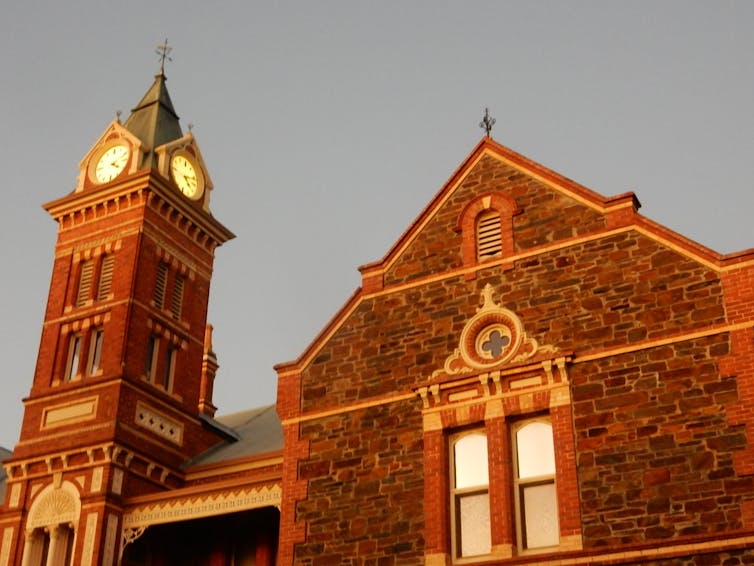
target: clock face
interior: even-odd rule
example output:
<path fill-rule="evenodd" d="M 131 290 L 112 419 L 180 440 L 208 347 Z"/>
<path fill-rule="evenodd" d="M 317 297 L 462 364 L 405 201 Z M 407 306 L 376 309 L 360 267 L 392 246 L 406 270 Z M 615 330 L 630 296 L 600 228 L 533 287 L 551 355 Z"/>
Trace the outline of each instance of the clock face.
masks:
<path fill-rule="evenodd" d="M 126 167 L 130 153 L 128 146 L 124 145 L 114 145 L 105 151 L 97 162 L 94 174 L 96 181 L 102 183 L 109 182 L 118 176 Z"/>
<path fill-rule="evenodd" d="M 196 169 L 192 162 L 185 156 L 180 154 L 173 157 L 170 168 L 173 179 L 183 194 L 190 198 L 195 199 L 201 195 L 200 179 Z"/>

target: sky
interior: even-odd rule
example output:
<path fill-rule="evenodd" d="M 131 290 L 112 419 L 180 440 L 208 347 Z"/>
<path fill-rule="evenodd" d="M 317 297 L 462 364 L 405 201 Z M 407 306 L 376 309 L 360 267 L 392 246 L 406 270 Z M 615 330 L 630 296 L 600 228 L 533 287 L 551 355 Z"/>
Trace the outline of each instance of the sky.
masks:
<path fill-rule="evenodd" d="M 0 169 L 3 173 L 0 213 L 0 357 L 3 361 L 0 403 L 0 445 L 10 448 L 18 440 L 23 404 L 32 382 L 49 284 L 57 226 L 40 205 L 72 192 L 80 161 L 120 110 L 125 117 L 146 91 L 160 66 L 154 49 L 166 39 L 173 49 L 166 65 L 167 86 L 185 132 L 190 122 L 214 184 L 211 207 L 215 216 L 238 236 L 217 250 L 209 315 L 220 365 L 214 399 L 221 415 L 276 401 L 275 363 L 295 359 L 361 283 L 357 266 L 380 259 L 484 135 L 478 125 L 487 106 L 497 122 L 491 135 L 500 143 L 606 196 L 635 190 L 645 216 L 723 254 L 754 247 L 750 218 L 754 205 L 754 2 L 748 1 L 410 1 L 141 1 L 31 1 L 0 4 Z"/>

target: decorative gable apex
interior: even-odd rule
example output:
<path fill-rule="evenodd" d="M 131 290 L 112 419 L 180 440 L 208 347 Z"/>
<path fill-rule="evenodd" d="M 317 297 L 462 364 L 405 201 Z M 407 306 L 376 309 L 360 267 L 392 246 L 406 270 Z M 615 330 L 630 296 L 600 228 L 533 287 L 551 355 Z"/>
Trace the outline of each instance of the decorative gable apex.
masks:
<path fill-rule="evenodd" d="M 157 157 L 157 169 L 160 174 L 168 180 L 170 177 L 170 161 L 173 156 L 179 154 L 188 154 L 193 162 L 198 166 L 197 173 L 203 178 L 204 191 L 201 198 L 198 202 L 205 211 L 209 212 L 210 194 L 213 188 L 213 184 L 210 177 L 201 153 L 195 138 L 191 132 L 188 132 L 178 139 L 171 141 L 156 148 L 155 153 Z"/>
<path fill-rule="evenodd" d="M 96 168 L 103 155 L 110 149 L 119 145 L 124 146 L 128 151 L 127 162 L 120 173 L 127 175 L 134 173 L 140 169 L 144 156 L 145 149 L 140 139 L 123 126 L 117 117 L 107 127 L 103 133 L 79 163 L 79 173 L 76 187 L 74 192 L 81 192 L 100 184 L 96 178 Z"/>

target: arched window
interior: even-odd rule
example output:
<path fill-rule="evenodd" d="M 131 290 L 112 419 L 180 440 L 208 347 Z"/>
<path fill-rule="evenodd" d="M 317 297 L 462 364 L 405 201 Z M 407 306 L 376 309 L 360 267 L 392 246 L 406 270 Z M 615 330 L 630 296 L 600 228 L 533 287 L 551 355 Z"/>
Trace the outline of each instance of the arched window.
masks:
<path fill-rule="evenodd" d="M 514 477 L 517 535 L 518 546 L 522 550 L 557 546 L 559 542 L 558 510 L 555 480 L 555 462 L 552 426 L 550 422 L 539 420 L 532 420 L 515 427 L 513 432 L 515 471 Z"/>
<path fill-rule="evenodd" d="M 491 542 L 487 438 L 484 433 L 477 431 L 456 436 L 451 443 L 452 451 L 451 465 L 452 469 L 451 505 L 452 511 L 454 556 L 458 558 L 489 554 L 491 550 Z"/>

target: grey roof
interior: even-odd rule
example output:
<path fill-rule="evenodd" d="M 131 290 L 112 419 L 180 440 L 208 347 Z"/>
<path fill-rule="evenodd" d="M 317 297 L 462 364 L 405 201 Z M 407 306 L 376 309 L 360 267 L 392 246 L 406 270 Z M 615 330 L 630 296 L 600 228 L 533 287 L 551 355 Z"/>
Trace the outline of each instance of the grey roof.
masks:
<path fill-rule="evenodd" d="M 270 405 L 222 416 L 216 419 L 222 426 L 228 428 L 238 436 L 238 440 L 234 441 L 230 440 L 223 441 L 188 462 L 185 466 L 194 466 L 215 463 L 282 450 L 283 446 L 283 438 L 282 427 L 274 405 Z"/>
<path fill-rule="evenodd" d="M 145 146 L 145 162 L 141 165 L 152 167 L 156 165 L 154 149 L 164 144 L 182 137 L 179 121 L 165 84 L 167 80 L 164 73 L 157 74 L 153 83 L 124 123 L 124 127 L 140 139 Z"/>

